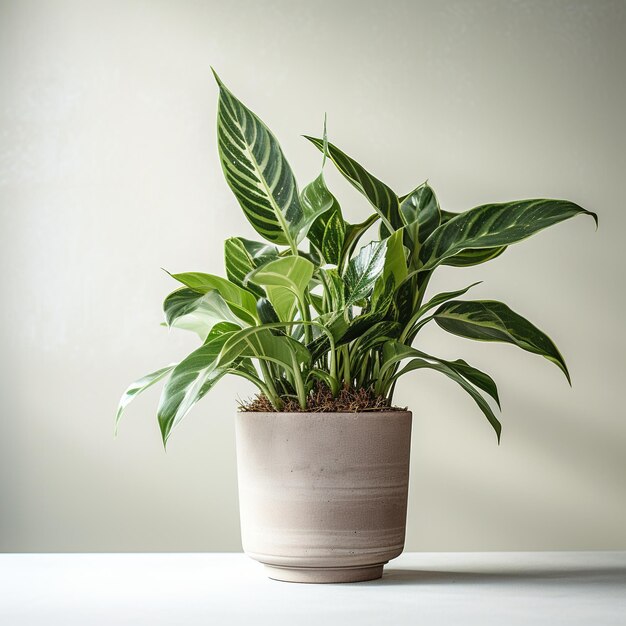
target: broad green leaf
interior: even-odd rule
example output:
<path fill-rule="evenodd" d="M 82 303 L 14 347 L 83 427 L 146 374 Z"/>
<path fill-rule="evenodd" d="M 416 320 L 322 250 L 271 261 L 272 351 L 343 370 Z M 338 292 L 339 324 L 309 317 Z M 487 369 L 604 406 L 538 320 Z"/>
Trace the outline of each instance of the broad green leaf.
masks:
<path fill-rule="evenodd" d="M 187 272 L 189 273 L 170 274 L 173 278 L 195 291 L 201 294 L 205 294 L 211 291 L 217 291 L 235 314 L 249 324 L 253 325 L 259 320 L 256 311 L 256 298 L 252 293 L 222 277 L 198 272 Z"/>
<path fill-rule="evenodd" d="M 274 246 L 237 237 L 226 239 L 224 250 L 226 275 L 230 281 L 240 287 L 244 288 L 259 297 L 263 297 L 265 293 L 263 289 L 249 282 L 245 285 L 245 279 L 253 270 L 270 261 L 278 258 L 278 249 Z"/>
<path fill-rule="evenodd" d="M 395 193 L 385 184 L 373 176 L 353 159 L 331 143 L 328 143 L 328 155 L 342 175 L 359 191 L 366 197 L 379 214 L 390 230 L 401 228 L 404 224 L 400 211 L 398 199 Z M 324 139 L 304 136 L 320 150 L 324 150 Z"/>
<path fill-rule="evenodd" d="M 518 242 L 552 225 L 579 214 L 591 215 L 597 223 L 596 215 L 571 202 L 560 200 L 535 199 L 498 204 L 489 204 L 480 206 L 458 215 L 436 229 L 425 242 L 420 251 L 420 259 L 424 270 L 433 268 L 466 249 L 498 247 Z"/>
<path fill-rule="evenodd" d="M 229 322 L 239 328 L 249 324 L 236 315 L 231 308 L 224 300 L 216 290 L 205 294 L 201 294 L 188 288 L 181 288 L 171 293 L 164 301 L 164 310 L 167 326 L 195 332 L 204 342 L 215 325 L 221 322 Z"/>
<path fill-rule="evenodd" d="M 561 369 L 571 385 L 569 373 L 564 360 L 556 346 L 548 336 L 523 317 L 501 302 L 486 300 L 480 301 L 450 301 L 442 305 L 434 314 L 434 318 L 438 325 L 449 332 L 459 336 L 484 341 L 490 341 L 511 343 L 525 350 L 542 356 L 554 363 Z"/>
<path fill-rule="evenodd" d="M 475 401 L 494 429 L 499 443 L 501 432 L 501 425 L 486 400 L 469 381 L 466 373 L 476 380 L 480 378 L 482 384 L 488 383 L 489 377 L 485 374 L 468 365 L 465 369 L 465 374 L 459 373 L 462 367 L 457 363 L 454 367 L 449 363 L 431 357 L 411 347 L 396 341 L 386 342 L 383 348 L 383 365 L 381 369 L 381 375 L 403 360 L 408 358 L 415 357 L 398 373 L 393 378 L 397 378 L 410 371 L 425 368 L 436 370 L 458 383 Z M 433 359 L 433 362 L 425 359 Z"/>
<path fill-rule="evenodd" d="M 118 426 L 124 411 L 130 402 L 147 389 L 162 379 L 178 365 L 174 363 L 167 366 L 156 371 L 146 375 L 132 383 L 125 391 L 120 400 L 117 411 L 115 421 L 115 432 L 117 435 Z"/>
<path fill-rule="evenodd" d="M 295 178 L 278 142 L 266 125 L 234 96 L 215 74 L 220 90 L 218 109 L 218 146 L 220 158 L 226 180 L 236 197 L 246 217 L 258 233 L 272 243 L 291 246 L 294 251 L 304 218 Z"/>
<path fill-rule="evenodd" d="M 311 262 L 300 256 L 288 256 L 268 263 L 251 273 L 248 279 L 265 288 L 269 299 L 282 322 L 293 320 L 298 305 L 304 305 L 305 301 L 304 295 L 311 279 L 315 268 Z"/>
<path fill-rule="evenodd" d="M 361 248 L 358 255 L 350 260 L 344 276 L 347 294 L 347 305 L 351 305 L 365 298 L 371 293 L 378 278 L 382 275 L 385 265 L 386 243 L 384 240 L 379 242 L 373 242 Z"/>
<path fill-rule="evenodd" d="M 205 395 L 227 370 L 217 368 L 217 358 L 228 338 L 237 331 L 229 324 L 219 324 L 213 328 L 205 344 L 190 354 L 175 367 L 161 394 L 158 412 L 158 419 L 164 444 L 166 444 L 171 431 L 185 416 L 195 404 L 199 400 Z"/>

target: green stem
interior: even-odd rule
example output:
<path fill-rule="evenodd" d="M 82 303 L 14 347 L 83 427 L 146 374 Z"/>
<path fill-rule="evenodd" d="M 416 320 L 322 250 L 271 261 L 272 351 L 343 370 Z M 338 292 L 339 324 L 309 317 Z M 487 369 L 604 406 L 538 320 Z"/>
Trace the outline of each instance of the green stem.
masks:
<path fill-rule="evenodd" d="M 297 359 L 294 352 L 292 355 L 292 361 L 294 376 L 294 381 L 298 398 L 299 403 L 302 410 L 306 410 L 307 404 L 306 392 L 304 384 Z"/>

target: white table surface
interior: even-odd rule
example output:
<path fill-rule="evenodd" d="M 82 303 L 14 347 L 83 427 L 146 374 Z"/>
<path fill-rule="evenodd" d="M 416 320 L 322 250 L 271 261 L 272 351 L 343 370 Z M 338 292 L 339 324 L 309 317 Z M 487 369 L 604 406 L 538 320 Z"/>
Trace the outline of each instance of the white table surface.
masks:
<path fill-rule="evenodd" d="M 5 626 L 36 626 L 201 625 L 295 626 L 372 625 L 490 625 L 545 624 L 626 625 L 626 552 L 548 552 L 539 553 L 406 553 L 386 566 L 383 580 L 343 585 L 306 585 L 276 582 L 266 578 L 262 566 L 240 554 L 0 554 L 0 625 Z"/>

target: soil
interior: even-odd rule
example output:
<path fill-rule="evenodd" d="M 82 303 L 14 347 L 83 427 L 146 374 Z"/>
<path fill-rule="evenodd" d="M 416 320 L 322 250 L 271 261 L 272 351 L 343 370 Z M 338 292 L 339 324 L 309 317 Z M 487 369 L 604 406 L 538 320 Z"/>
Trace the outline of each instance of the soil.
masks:
<path fill-rule="evenodd" d="M 363 389 L 345 388 L 341 389 L 337 397 L 333 397 L 331 390 L 327 386 L 319 385 L 309 395 L 307 401 L 307 408 L 303 410 L 296 399 L 290 396 L 282 398 L 284 405 L 281 412 L 353 412 L 392 411 L 402 411 L 407 409 L 392 406 L 385 397 L 376 395 L 371 389 Z M 265 395 L 258 394 L 246 402 L 239 401 L 239 410 L 243 412 L 277 412 Z"/>

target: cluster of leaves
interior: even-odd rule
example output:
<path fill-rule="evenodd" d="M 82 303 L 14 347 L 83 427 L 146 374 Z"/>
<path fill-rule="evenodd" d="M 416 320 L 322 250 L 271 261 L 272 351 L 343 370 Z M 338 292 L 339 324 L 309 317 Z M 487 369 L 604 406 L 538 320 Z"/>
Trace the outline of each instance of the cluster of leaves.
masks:
<path fill-rule="evenodd" d="M 441 210 L 433 189 L 425 182 L 401 197 L 325 138 L 306 137 L 322 154 L 322 173 L 299 192 L 292 170 L 273 134 L 256 115 L 243 105 L 216 76 L 219 87 L 218 144 L 224 174 L 246 217 L 264 242 L 234 237 L 225 242 L 226 277 L 194 272 L 171 275 L 182 286 L 164 299 L 166 325 L 196 331 L 203 344 L 179 363 L 157 370 L 132 384 L 121 399 L 117 420 L 130 400 L 161 379 L 167 378 L 160 400 L 158 418 L 164 442 L 190 409 L 227 373 L 252 381 L 278 412 L 288 400 L 306 410 L 310 394 L 321 383 L 337 396 L 343 388 L 365 389 L 390 401 L 398 378 L 409 371 L 427 368 L 443 373 L 468 392 L 500 437 L 501 426 L 489 401 L 500 405 L 496 385 L 490 376 L 462 360 L 448 361 L 423 352 L 412 346 L 421 328 L 431 320 L 450 333 L 475 340 L 506 342 L 549 359 L 570 379 L 563 357 L 547 335 L 503 303 L 490 300 L 457 300 L 473 286 L 425 298 L 429 278 L 440 265 L 467 267 L 495 259 L 509 246 L 576 214 L 596 215 L 569 201 L 537 199 L 483 205 L 459 214 Z M 327 158 L 370 203 L 374 212 L 361 223 L 351 224 L 343 216 L 341 206 L 325 185 L 323 170 Z M 361 237 L 378 221 L 379 238 L 362 246 Z M 299 248 L 307 240 L 306 251 Z"/>

